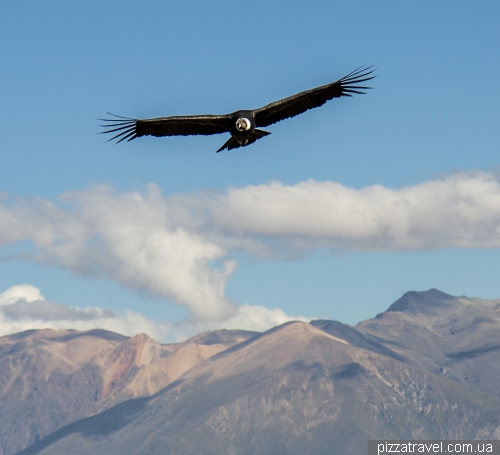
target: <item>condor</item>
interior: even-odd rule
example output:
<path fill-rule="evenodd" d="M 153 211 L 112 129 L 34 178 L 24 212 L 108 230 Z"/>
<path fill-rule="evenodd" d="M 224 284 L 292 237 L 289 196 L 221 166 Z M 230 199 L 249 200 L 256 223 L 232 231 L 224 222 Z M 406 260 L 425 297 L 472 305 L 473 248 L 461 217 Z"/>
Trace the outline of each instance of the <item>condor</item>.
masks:
<path fill-rule="evenodd" d="M 210 135 L 230 132 L 231 136 L 217 152 L 244 147 L 271 133 L 258 129 L 301 114 L 310 109 L 316 108 L 321 106 L 331 99 L 355 94 L 364 94 L 363 90 L 372 88 L 360 84 L 374 78 L 372 67 L 361 67 L 335 82 L 302 92 L 253 110 L 240 110 L 229 114 L 221 115 L 175 116 L 141 120 L 119 116 L 109 113 L 116 119 L 100 119 L 107 123 L 100 126 L 108 129 L 102 133 L 118 133 L 109 140 L 118 139 L 117 143 L 125 140 L 129 141 L 142 136 L 153 136 L 160 137 L 167 136 Z"/>

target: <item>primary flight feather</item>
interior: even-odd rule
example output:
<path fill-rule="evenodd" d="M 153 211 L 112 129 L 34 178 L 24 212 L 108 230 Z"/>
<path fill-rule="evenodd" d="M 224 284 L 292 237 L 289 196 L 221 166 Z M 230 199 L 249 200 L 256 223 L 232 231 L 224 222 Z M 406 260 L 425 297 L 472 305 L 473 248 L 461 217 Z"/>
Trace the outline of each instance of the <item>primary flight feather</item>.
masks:
<path fill-rule="evenodd" d="M 231 137 L 217 152 L 227 149 L 229 150 L 246 146 L 271 133 L 258 129 L 301 114 L 310 109 L 316 108 L 321 106 L 331 99 L 355 94 L 364 94 L 363 90 L 372 88 L 360 84 L 374 78 L 372 67 L 361 67 L 332 83 L 309 90 L 304 91 L 254 110 L 240 110 L 230 114 L 222 115 L 176 116 L 141 120 L 114 115 L 115 119 L 100 119 L 108 123 L 100 126 L 107 128 L 103 133 L 118 133 L 109 140 L 117 139 L 117 143 L 125 140 L 130 141 L 138 137 L 150 135 L 159 137 L 166 136 L 210 135 L 230 132 Z"/>

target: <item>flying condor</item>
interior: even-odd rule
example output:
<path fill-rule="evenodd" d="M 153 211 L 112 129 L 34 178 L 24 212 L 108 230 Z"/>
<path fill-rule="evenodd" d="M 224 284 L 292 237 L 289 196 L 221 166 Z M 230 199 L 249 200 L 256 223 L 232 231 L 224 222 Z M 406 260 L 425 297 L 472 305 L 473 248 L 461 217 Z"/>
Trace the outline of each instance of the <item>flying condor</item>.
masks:
<path fill-rule="evenodd" d="M 210 135 L 230 132 L 231 136 L 217 152 L 246 146 L 271 133 L 258 129 L 301 114 L 308 110 L 322 106 L 329 100 L 354 94 L 364 94 L 363 90 L 372 88 L 359 84 L 374 78 L 372 67 L 361 67 L 335 82 L 302 92 L 253 110 L 241 110 L 224 115 L 175 116 L 142 120 L 113 115 L 116 119 L 100 119 L 108 123 L 100 126 L 108 129 L 102 133 L 118 133 L 109 140 L 118 139 L 116 144 L 124 140 L 130 141 L 140 136 L 167 136 Z"/>

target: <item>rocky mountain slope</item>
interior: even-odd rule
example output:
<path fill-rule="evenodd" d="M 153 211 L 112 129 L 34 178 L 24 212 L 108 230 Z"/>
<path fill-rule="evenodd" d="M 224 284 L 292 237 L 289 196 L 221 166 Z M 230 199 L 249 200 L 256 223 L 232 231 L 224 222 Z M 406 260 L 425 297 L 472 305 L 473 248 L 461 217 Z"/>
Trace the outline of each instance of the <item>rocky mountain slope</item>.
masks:
<path fill-rule="evenodd" d="M 122 340 L 119 335 L 102 332 L 102 337 L 74 332 L 64 335 L 20 334 L 0 339 L 0 369 L 9 358 L 12 379 L 0 375 L 2 390 L 22 377 L 24 386 L 18 385 L 10 406 L 19 401 L 20 417 L 31 419 L 31 427 L 16 420 L 2 436 L 4 455 L 14 454 L 13 437 L 31 437 L 32 444 L 20 454 L 181 454 L 328 454 L 333 453 L 366 454 L 368 439 L 475 439 L 500 439 L 500 302 L 449 296 L 436 290 L 406 294 L 381 315 L 352 327 L 334 321 L 292 322 L 260 334 L 224 331 L 204 334 L 180 345 L 161 346 L 144 335 Z M 53 397 L 49 408 L 60 418 L 50 421 L 54 431 L 37 441 L 32 436 L 39 422 L 51 414 L 40 407 L 36 419 L 32 413 L 37 407 L 29 403 L 42 403 L 47 400 L 37 387 L 55 388 L 62 390 L 58 401 Z M 28 345 L 15 349 L 22 339 L 30 339 L 32 353 L 45 343 L 61 344 L 36 362 L 37 379 L 30 384 L 26 371 L 35 366 L 29 362 Z M 79 339 L 93 343 L 96 356 L 89 355 Z M 47 341 L 69 335 L 78 335 L 65 341 Z M 7 422 L 2 402 L 0 409 L 2 422 Z M 54 367 L 63 356 L 65 366 Z M 10 393 L 1 391 L 2 401 Z"/>
<path fill-rule="evenodd" d="M 69 423 L 105 410 L 125 400 L 152 395 L 168 385 L 196 364 L 254 335 L 254 332 L 236 331 L 219 331 L 199 335 L 183 343 L 167 345 L 161 345 L 143 333 L 130 338 L 103 330 L 94 330 L 86 332 L 43 330 L 33 330 L 0 338 L 0 455 L 13 454 Z"/>

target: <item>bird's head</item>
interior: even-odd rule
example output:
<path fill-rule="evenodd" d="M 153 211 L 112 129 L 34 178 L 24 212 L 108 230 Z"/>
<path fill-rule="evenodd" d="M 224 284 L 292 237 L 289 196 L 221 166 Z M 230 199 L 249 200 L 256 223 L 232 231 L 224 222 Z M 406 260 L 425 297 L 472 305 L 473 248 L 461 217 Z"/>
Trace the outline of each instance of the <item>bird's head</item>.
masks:
<path fill-rule="evenodd" d="M 251 126 L 251 123 L 249 119 L 242 117 L 236 121 L 236 127 L 238 131 L 246 131 L 250 130 Z"/>

